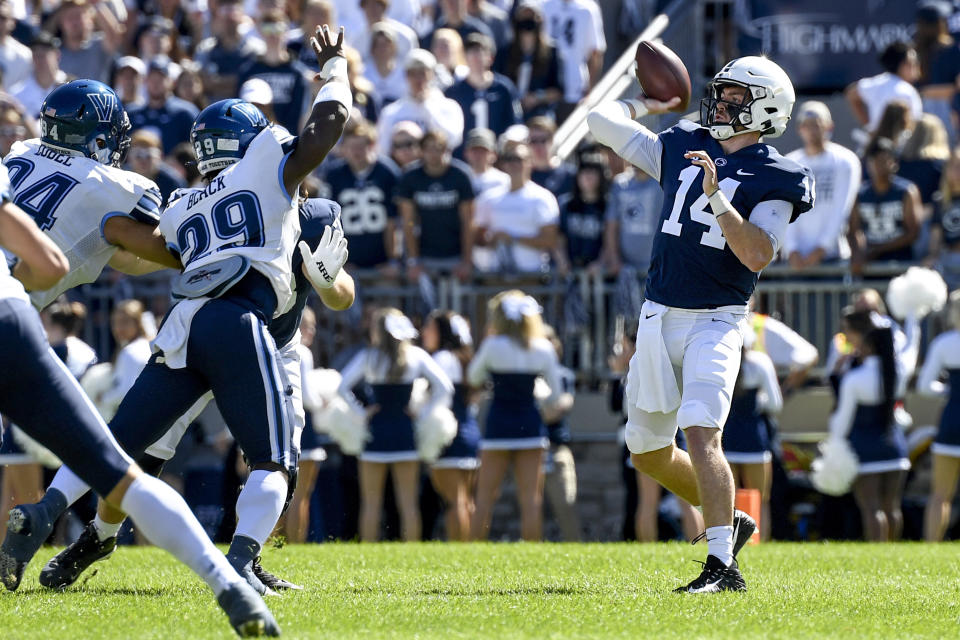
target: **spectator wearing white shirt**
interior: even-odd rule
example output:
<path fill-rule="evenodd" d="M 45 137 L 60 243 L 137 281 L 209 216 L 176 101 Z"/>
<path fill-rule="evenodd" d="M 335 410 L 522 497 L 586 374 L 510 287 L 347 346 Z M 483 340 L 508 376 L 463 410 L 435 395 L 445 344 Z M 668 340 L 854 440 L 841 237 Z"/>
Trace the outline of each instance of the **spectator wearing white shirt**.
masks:
<path fill-rule="evenodd" d="M 103 417 L 108 420 L 115 413 L 123 398 L 137 379 L 152 353 L 147 332 L 144 321 L 145 306 L 138 300 L 126 300 L 119 303 L 112 312 L 110 321 L 112 334 L 119 348 L 113 365 L 113 384 L 100 398 L 98 405 L 109 413 Z"/>
<path fill-rule="evenodd" d="M 419 47 L 419 40 L 415 31 L 406 24 L 393 19 L 387 16 L 387 11 L 391 4 L 390 0 L 361 0 L 360 4 L 365 20 L 362 31 L 353 34 L 350 39 L 351 45 L 360 52 L 366 62 L 370 59 L 371 36 L 374 26 L 392 30 L 397 49 L 397 59 L 402 65 L 410 51 Z"/>
<path fill-rule="evenodd" d="M 13 38 L 11 34 L 16 23 L 13 14 L 11 2 L 3 1 L 0 5 L 0 68 L 2 68 L 2 84 L 3 90 L 8 91 L 14 86 L 26 80 L 32 72 L 32 56 L 29 48 Z"/>
<path fill-rule="evenodd" d="M 564 104 L 559 107 L 557 120 L 562 121 L 600 78 L 606 45 L 600 11 L 594 0 L 547 0 L 543 5 L 543 14 L 547 23 L 548 32 L 556 47 L 561 61 L 564 95 Z"/>
<path fill-rule="evenodd" d="M 462 110 L 456 102 L 444 96 L 433 84 L 436 60 L 430 52 L 422 49 L 415 49 L 409 55 L 405 67 L 409 94 L 384 108 L 380 116 L 378 127 L 381 152 L 387 152 L 383 146 L 390 137 L 394 125 L 399 122 L 408 120 L 417 123 L 424 131 L 437 130 L 441 131 L 445 134 L 450 150 L 462 144 L 464 121 Z"/>
<path fill-rule="evenodd" d="M 904 100 L 909 106 L 914 119 L 918 119 L 923 111 L 921 97 L 913 85 L 920 76 L 920 68 L 916 51 L 909 43 L 895 42 L 886 47 L 879 59 L 885 71 L 878 75 L 861 79 L 847 88 L 845 92 L 846 97 L 857 120 L 869 132 L 873 132 L 876 128 L 887 104 L 894 99 Z"/>
<path fill-rule="evenodd" d="M 12 88 L 12 93 L 24 106 L 28 115 L 33 118 L 38 118 L 41 104 L 46 96 L 54 87 L 67 81 L 67 75 L 59 68 L 60 54 L 60 40 L 45 32 L 37 32 L 31 44 L 31 51 L 33 58 L 33 73 L 23 82 Z"/>
<path fill-rule="evenodd" d="M 795 269 L 803 269 L 850 258 L 850 248 L 846 238 L 846 229 L 851 210 L 860 186 L 861 166 L 859 159 L 852 151 L 829 140 L 834 129 L 831 112 L 823 102 L 808 101 L 801 105 L 797 119 L 798 127 L 804 146 L 788 154 L 788 158 L 808 167 L 813 171 L 816 181 L 816 202 L 814 207 L 787 228 L 782 256 Z"/>
<path fill-rule="evenodd" d="M 477 128 L 468 132 L 464 147 L 464 158 L 470 167 L 472 180 L 477 197 L 498 187 L 507 187 L 510 183 L 510 177 L 505 173 L 494 166 L 497 160 L 495 133 L 488 129 Z"/>
<path fill-rule="evenodd" d="M 370 44 L 369 59 L 365 61 L 363 75 L 372 84 L 374 102 L 379 110 L 402 97 L 407 91 L 407 83 L 404 66 L 398 55 L 397 40 L 394 31 L 385 25 L 378 24 L 373 27 L 370 38 Z"/>
<path fill-rule="evenodd" d="M 510 178 L 509 187 L 495 189 L 478 200 L 475 221 L 475 245 L 493 248 L 497 255 L 497 268 L 501 271 L 515 271 L 523 273 L 538 273 L 548 269 L 550 252 L 557 248 L 558 238 L 559 210 L 556 198 L 551 192 L 533 183 L 530 178 L 532 166 L 529 146 L 521 141 L 506 144 L 500 158 L 501 165 Z"/>

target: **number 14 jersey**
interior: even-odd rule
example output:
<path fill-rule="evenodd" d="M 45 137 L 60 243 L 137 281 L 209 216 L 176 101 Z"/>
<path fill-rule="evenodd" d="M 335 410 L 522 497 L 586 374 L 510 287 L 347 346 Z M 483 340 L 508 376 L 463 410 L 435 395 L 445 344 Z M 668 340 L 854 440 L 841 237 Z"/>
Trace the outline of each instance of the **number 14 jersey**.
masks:
<path fill-rule="evenodd" d="M 269 278 L 277 299 L 276 316 L 288 310 L 293 301 L 291 259 L 300 230 L 296 194 L 288 194 L 283 181 L 283 167 L 295 140 L 286 130 L 274 125 L 263 130 L 252 141 L 240 161 L 224 169 L 203 188 L 178 189 L 171 196 L 171 201 L 161 217 L 159 227 L 170 249 L 178 254 L 186 272 L 191 272 L 231 255 L 240 255 L 250 260 L 251 267 Z"/>
<path fill-rule="evenodd" d="M 762 143 L 754 144 L 727 155 L 705 127 L 683 120 L 677 125 L 659 134 L 662 149 L 660 177 L 664 198 L 658 231 L 655 235 L 645 294 L 650 300 L 672 307 L 699 309 L 746 305 L 760 276 L 745 266 L 729 248 L 702 188 L 703 171 L 683 156 L 687 151 L 703 150 L 715 161 L 720 188 L 740 215 L 747 219 L 757 203 L 775 200 L 786 201 L 793 206 L 791 221 L 812 207 L 814 198 L 812 173 L 806 167 L 784 157 L 773 147 Z"/>

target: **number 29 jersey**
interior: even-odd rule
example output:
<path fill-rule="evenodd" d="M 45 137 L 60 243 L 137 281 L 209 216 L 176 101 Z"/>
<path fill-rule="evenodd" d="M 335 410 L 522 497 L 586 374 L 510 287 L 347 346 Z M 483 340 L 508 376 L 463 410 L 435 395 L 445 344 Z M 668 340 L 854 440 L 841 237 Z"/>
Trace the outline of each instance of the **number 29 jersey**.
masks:
<path fill-rule="evenodd" d="M 3 161 L 8 170 L 13 192 L 13 201 L 32 217 L 39 228 L 63 251 L 69 262 L 70 272 L 49 290 L 30 293 L 31 301 L 40 310 L 64 292 L 80 284 L 94 282 L 118 248 L 104 239 L 103 227 L 111 217 L 122 216 L 156 226 L 159 219 L 161 195 L 154 182 L 136 173 L 105 165 L 86 157 L 66 154 L 35 139 L 15 143 Z"/>
<path fill-rule="evenodd" d="M 793 205 L 791 221 L 812 207 L 814 198 L 813 176 L 809 169 L 783 156 L 773 147 L 758 142 L 728 155 L 706 129 L 686 120 L 658 135 L 662 145 L 661 170 L 660 174 L 664 197 L 658 231 L 655 235 L 646 287 L 646 298 L 667 306 L 691 309 L 707 309 L 728 306 L 746 306 L 760 276 L 745 266 L 729 248 L 702 188 L 703 171 L 683 156 L 688 151 L 703 150 L 715 161 L 720 188 L 741 216 L 748 219 L 755 206 L 761 202 L 775 200 L 787 201 Z"/>
<path fill-rule="evenodd" d="M 274 316 L 287 311 L 293 300 L 291 261 L 300 228 L 296 194 L 288 193 L 283 182 L 283 166 L 296 140 L 284 128 L 274 125 L 264 129 L 251 142 L 242 158 L 219 173 L 205 187 L 180 189 L 171 194 L 171 199 L 160 220 L 159 228 L 171 250 L 178 255 L 187 274 L 233 254 L 249 259 L 252 268 L 264 275 L 270 281 L 277 300 Z"/>

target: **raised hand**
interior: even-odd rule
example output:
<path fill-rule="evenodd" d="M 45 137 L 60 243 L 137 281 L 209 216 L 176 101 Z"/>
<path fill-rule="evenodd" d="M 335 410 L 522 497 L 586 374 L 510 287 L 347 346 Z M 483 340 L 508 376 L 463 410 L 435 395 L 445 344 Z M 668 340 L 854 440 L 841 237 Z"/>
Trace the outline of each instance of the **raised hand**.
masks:
<path fill-rule="evenodd" d="M 692 164 L 703 168 L 703 193 L 709 197 L 718 190 L 717 170 L 714 162 L 706 152 L 701 150 L 685 152 L 684 157 L 690 160 Z"/>
<path fill-rule="evenodd" d="M 311 44 L 317 56 L 318 62 L 321 69 L 323 68 L 326 62 L 336 57 L 344 57 L 343 49 L 344 29 L 340 27 L 337 39 L 335 43 L 330 33 L 328 25 L 317 26 L 316 32 L 316 36 L 311 38 Z"/>

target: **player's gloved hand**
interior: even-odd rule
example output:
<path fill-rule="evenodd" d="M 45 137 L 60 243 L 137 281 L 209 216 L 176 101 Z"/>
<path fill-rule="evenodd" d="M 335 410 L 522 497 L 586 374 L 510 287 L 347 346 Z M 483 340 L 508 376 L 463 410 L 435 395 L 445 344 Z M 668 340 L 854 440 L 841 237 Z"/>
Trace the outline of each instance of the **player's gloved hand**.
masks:
<path fill-rule="evenodd" d="M 347 241 L 344 237 L 342 231 L 328 226 L 325 230 L 316 249 L 311 252 L 309 245 L 304 241 L 300 240 L 298 247 L 302 256 L 307 277 L 315 287 L 327 289 L 333 287 L 338 274 L 348 258 Z"/>

